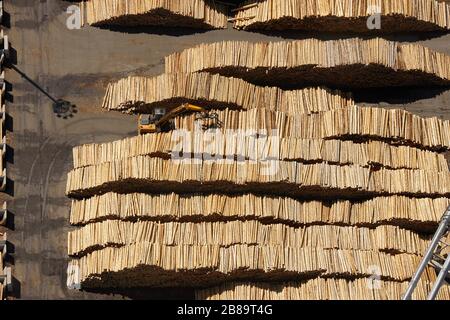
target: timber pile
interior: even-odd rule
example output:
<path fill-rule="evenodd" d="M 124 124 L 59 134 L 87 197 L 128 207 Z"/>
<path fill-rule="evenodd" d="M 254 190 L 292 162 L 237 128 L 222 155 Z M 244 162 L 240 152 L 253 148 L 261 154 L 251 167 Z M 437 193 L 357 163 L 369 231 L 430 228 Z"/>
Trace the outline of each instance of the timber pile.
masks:
<path fill-rule="evenodd" d="M 374 281 L 370 279 L 359 279 L 351 280 L 326 278 L 318 278 L 302 282 L 297 282 L 283 283 L 276 285 L 260 283 L 233 283 L 227 284 L 214 288 L 196 290 L 196 299 L 199 300 L 271 300 L 397 300 L 403 295 L 407 288 L 409 282 L 399 282 L 378 280 Z M 425 300 L 431 289 L 431 284 L 421 280 L 413 296 L 413 300 Z M 448 287 L 443 287 L 439 293 L 437 299 L 442 300 L 450 300 L 450 291 Z"/>
<path fill-rule="evenodd" d="M 116 248 L 110 247 L 95 251 L 70 262 L 69 266 L 78 267 L 80 272 L 68 279 L 69 283 L 82 283 L 88 287 L 171 287 L 175 286 L 202 287 L 219 284 L 228 281 L 251 279 L 277 281 L 291 281 L 314 277 L 318 275 L 351 278 L 371 276 L 371 266 L 376 265 L 380 267 L 380 277 L 386 280 L 407 281 L 415 271 L 415 267 L 420 261 L 420 257 L 406 253 L 391 255 L 383 252 L 371 251 L 288 247 L 274 245 L 266 246 L 244 245 L 235 245 L 228 247 L 222 247 L 215 245 L 189 245 L 169 246 L 145 242 L 141 242 Z"/>
<path fill-rule="evenodd" d="M 253 160 L 273 158 L 286 161 L 295 161 L 304 163 L 321 162 L 344 165 L 351 164 L 359 165 L 364 167 L 377 166 L 393 169 L 420 169 L 434 171 L 449 171 L 444 154 L 401 145 L 397 146 L 380 141 L 369 141 L 361 143 L 350 141 L 315 139 L 305 139 L 289 137 L 269 136 L 242 135 L 237 132 L 172 131 L 165 133 L 159 133 L 143 135 L 101 144 L 87 144 L 73 148 L 74 168 L 87 166 L 124 159 L 136 156 L 153 156 L 167 159 L 175 156 L 192 158 L 209 159 L 249 159 Z"/>
<path fill-rule="evenodd" d="M 217 113 L 222 126 L 213 130 L 195 130 L 202 125 L 192 114 L 175 118 L 172 132 L 145 135 L 108 143 L 80 146 L 73 150 L 74 168 L 68 175 L 66 191 L 72 202 L 70 223 L 78 227 L 68 236 L 69 269 L 80 271 L 68 274 L 68 284 L 85 288 L 174 287 L 212 288 L 197 293 L 199 298 L 237 297 L 309 298 L 398 299 L 415 270 L 443 212 L 450 202 L 450 172 L 442 153 L 450 149 L 450 122 L 434 118 L 424 119 L 403 111 L 358 107 L 345 95 L 323 89 L 287 91 L 273 87 L 261 88 L 241 80 L 245 74 L 280 83 L 275 73 L 286 76 L 291 84 L 296 72 L 319 72 L 328 77 L 331 70 L 335 84 L 341 80 L 336 74 L 352 78 L 343 82 L 358 87 L 401 84 L 408 76 L 419 84 L 444 84 L 450 81 L 450 58 L 416 45 L 410 46 L 377 39 L 368 41 L 352 40 L 322 42 L 314 40 L 269 44 L 230 42 L 202 46 L 167 58 L 166 75 L 152 78 L 131 77 L 110 85 L 103 106 L 108 109 L 136 113 L 149 111 L 153 108 L 192 103 L 208 107 Z M 363 285 L 378 273 L 384 287 L 376 292 Z M 419 296 L 437 275 L 428 269 Z M 227 78 L 213 73 L 238 76 Z M 383 72 L 368 76 L 374 69 Z M 443 292 L 441 297 L 448 298 L 448 292 Z"/>
<path fill-rule="evenodd" d="M 180 195 L 175 193 L 154 195 L 139 193 L 123 194 L 108 193 L 81 200 L 72 200 L 70 219 L 71 225 L 83 225 L 107 220 L 138 221 L 143 221 L 147 220 L 164 222 L 169 221 L 192 222 L 211 221 L 248 221 L 255 220 L 265 223 L 279 223 L 296 226 L 321 225 L 321 224 L 375 227 L 383 224 L 388 225 L 395 225 L 404 228 L 416 230 L 420 232 L 433 230 L 450 202 L 449 198 L 410 198 L 399 196 L 381 197 L 359 202 L 352 202 L 344 200 L 339 200 L 329 203 L 315 200 L 311 201 L 301 201 L 286 197 L 275 197 L 257 196 L 252 194 L 236 195 Z"/>
<path fill-rule="evenodd" d="M 309 247 L 327 249 L 346 249 L 378 251 L 387 252 L 420 254 L 426 251 L 430 238 L 422 238 L 416 233 L 393 226 L 380 226 L 373 229 L 362 227 L 345 227 L 328 225 L 297 228 L 279 224 L 266 225 L 256 221 L 204 222 L 197 223 L 179 222 L 157 223 L 159 222 L 145 221 L 130 222 L 115 220 L 108 220 L 103 222 L 89 224 L 79 229 L 69 232 L 68 239 L 68 252 L 70 256 L 82 256 L 89 252 L 107 247 L 118 247 L 143 242 L 172 246 L 190 245 L 195 246 L 216 245 L 220 247 L 229 247 L 242 244 L 249 245 L 271 246 L 272 245 L 296 248 Z"/>
<path fill-rule="evenodd" d="M 377 38 L 368 40 L 354 39 L 324 41 L 313 39 L 284 42 L 255 43 L 240 41 L 229 41 L 200 45 L 166 57 L 165 67 L 166 73 L 187 73 L 204 71 L 225 76 L 240 78 L 257 85 L 268 86 L 277 86 L 284 89 L 314 86 L 348 89 L 410 86 L 450 86 L 450 57 L 417 44 L 402 44 Z"/>
<path fill-rule="evenodd" d="M 244 4 L 255 4 L 238 11 L 235 17 L 235 28 L 249 30 L 293 30 L 339 32 L 347 32 L 368 33 L 376 31 L 382 33 L 411 32 L 444 31 L 450 29 L 450 4 L 434 0 L 326 0 L 260 0 L 258 1 L 249 1 Z M 381 30 L 370 30 L 367 26 L 367 19 L 375 12 L 369 9 L 374 6 L 381 9 L 377 13 L 381 15 Z"/>
<path fill-rule="evenodd" d="M 246 82 L 240 79 L 224 77 L 200 72 L 199 73 L 183 74 L 179 73 L 169 74 L 164 74 L 154 77 L 128 77 L 109 84 L 103 102 L 102 108 L 130 113 L 148 113 L 155 108 L 160 107 L 173 108 L 185 103 L 190 103 L 210 109 L 220 109 L 229 108 L 246 110 L 263 107 L 270 110 L 280 111 L 292 114 L 301 113 L 309 114 L 343 108 L 354 104 L 349 94 L 322 88 L 309 88 L 301 90 L 285 91 L 275 87 L 259 87 Z"/>
<path fill-rule="evenodd" d="M 218 29 L 225 28 L 227 24 L 226 6 L 207 0 L 98 0 L 88 0 L 81 3 L 81 19 L 82 25 L 105 26 L 138 27 L 154 26 L 163 27 L 182 27 L 206 29 Z"/>
<path fill-rule="evenodd" d="M 424 196 L 431 197 L 450 196 L 450 173 L 407 169 L 392 170 L 383 168 L 375 171 L 356 165 L 342 166 L 325 164 L 305 164 L 273 160 L 255 162 L 251 161 L 233 161 L 221 162 L 193 159 L 167 160 L 145 156 L 139 156 L 75 169 L 68 173 L 66 191 L 68 196 L 77 197 L 87 197 L 108 192 L 136 192 L 141 189 L 150 192 L 163 192 L 195 190 L 199 192 L 226 191 L 234 193 L 243 192 L 263 193 L 277 186 L 270 194 L 280 195 L 284 192 L 290 195 L 301 196 L 311 196 L 318 192 L 330 197 L 339 195 L 355 198 L 359 196 L 396 195 Z"/>
<path fill-rule="evenodd" d="M 450 121 L 444 121 L 437 118 L 422 118 L 406 111 L 397 109 L 390 110 L 378 108 L 353 106 L 309 115 L 289 115 L 282 112 L 259 109 L 252 109 L 247 111 L 231 110 L 216 110 L 224 130 L 233 130 L 242 134 L 249 132 L 277 135 L 283 137 L 292 137 L 304 139 L 352 139 L 359 140 L 363 139 L 382 140 L 392 143 L 406 144 L 422 148 L 443 151 L 449 150 L 450 144 Z M 186 116 L 179 116 L 174 119 L 174 129 L 190 131 L 200 130 L 200 123 L 196 120 L 195 115 L 191 114 Z"/>

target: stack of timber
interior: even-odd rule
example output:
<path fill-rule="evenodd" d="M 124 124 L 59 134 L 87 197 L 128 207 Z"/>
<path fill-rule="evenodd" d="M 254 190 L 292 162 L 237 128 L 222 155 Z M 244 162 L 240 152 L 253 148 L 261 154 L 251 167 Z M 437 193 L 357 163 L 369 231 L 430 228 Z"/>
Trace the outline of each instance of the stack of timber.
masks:
<path fill-rule="evenodd" d="M 156 287 L 192 287 L 199 299 L 399 299 L 416 269 L 443 212 L 450 203 L 450 171 L 442 153 L 450 149 L 450 122 L 434 118 L 425 119 L 404 111 L 356 106 L 349 96 L 324 89 L 287 91 L 274 87 L 257 87 L 244 79 L 243 74 L 253 74 L 256 79 L 271 80 L 275 73 L 285 74 L 291 85 L 296 72 L 321 72 L 325 76 L 340 74 L 353 77 L 353 87 L 370 87 L 383 82 L 383 87 L 403 82 L 406 76 L 420 84 L 445 84 L 449 79 L 448 57 L 415 45 L 409 46 L 375 39 L 321 42 L 313 40 L 270 44 L 232 42 L 202 46 L 167 58 L 166 74 L 153 78 L 131 77 L 110 85 L 104 100 L 103 108 L 134 113 L 148 112 L 157 107 L 170 107 L 192 102 L 215 111 L 223 125 L 203 131 L 201 121 L 193 114 L 180 115 L 173 120 L 173 131 L 139 136 L 112 142 L 80 146 L 73 149 L 74 168 L 68 176 L 66 193 L 72 200 L 70 223 L 76 227 L 68 236 L 69 271 L 67 284 L 85 289 Z M 436 278 L 435 270 L 428 268 L 415 297 L 421 298 Z M 450 293 L 445 287 L 438 298 L 449 299 Z M 374 69 L 381 72 L 367 76 Z"/>
<path fill-rule="evenodd" d="M 239 78 L 254 84 L 264 86 L 277 86 L 284 89 L 300 88 L 310 86 L 326 86 L 332 88 L 353 89 L 386 87 L 437 86 L 450 86 L 450 57 L 417 44 L 402 44 L 377 38 L 368 40 L 354 39 L 323 41 L 314 39 L 285 42 L 255 43 L 240 41 L 229 41 L 200 45 L 166 57 L 166 73 L 188 73 L 202 71 Z"/>
<path fill-rule="evenodd" d="M 382 140 L 392 143 L 402 144 L 438 151 L 447 151 L 450 146 L 450 121 L 440 119 L 436 117 L 428 118 L 422 118 L 406 111 L 398 109 L 387 110 L 382 108 L 353 106 L 310 115 L 306 114 L 291 115 L 283 112 L 260 109 L 253 109 L 246 111 L 232 110 L 228 109 L 215 111 L 222 123 L 222 129 L 239 133 L 243 135 L 248 132 L 279 136 L 283 138 L 291 137 L 303 139 L 349 139 L 357 141 L 363 139 Z M 199 131 L 202 123 L 197 121 L 194 114 L 179 117 L 174 118 L 174 128 L 183 131 Z"/>
<path fill-rule="evenodd" d="M 356 165 L 339 166 L 325 163 L 315 164 L 305 164 L 275 160 L 259 161 L 213 161 L 193 159 L 168 160 L 146 156 L 138 156 L 122 160 L 74 169 L 68 175 L 66 193 L 72 197 L 87 197 L 108 192 L 137 192 L 142 189 L 149 193 L 162 192 L 196 190 L 200 192 L 210 192 L 214 191 L 238 193 L 242 192 L 267 193 L 275 195 L 308 196 L 308 197 L 321 195 L 325 198 L 340 196 L 347 198 L 370 196 L 399 195 L 416 195 L 434 197 L 450 197 L 450 173 L 421 170 L 401 169 L 396 170 L 386 169 L 373 170 Z"/>
<path fill-rule="evenodd" d="M 156 26 L 161 27 L 183 27 L 205 29 L 219 29 L 227 27 L 227 7 L 214 1 L 204 0 L 100 0 L 88 0 L 81 3 L 81 19 L 82 25 L 105 26 L 136 27 Z"/>
<path fill-rule="evenodd" d="M 203 287 L 240 279 L 256 279 L 256 281 L 281 281 L 300 280 L 319 276 L 351 278 L 372 276 L 371 266 L 375 265 L 380 266 L 380 277 L 385 280 L 404 281 L 410 278 L 420 260 L 419 256 L 407 253 L 391 254 L 374 251 L 334 249 L 323 249 L 307 247 L 290 247 L 275 245 L 235 245 L 224 247 L 213 245 L 185 245 L 171 246 L 146 242 L 140 242 L 120 247 L 109 247 L 94 251 L 70 262 L 71 267 L 80 270 L 70 281 L 81 283 L 89 287 L 132 287 L 147 286 L 169 287 L 178 286 Z"/>
<path fill-rule="evenodd" d="M 226 248 L 236 245 L 284 246 L 295 248 L 308 247 L 326 249 L 338 249 L 420 254 L 426 250 L 430 238 L 422 238 L 416 233 L 393 226 L 380 226 L 373 228 L 325 225 L 310 226 L 297 228 L 280 224 L 266 224 L 256 221 L 206 222 L 193 223 L 183 222 L 172 222 L 162 223 L 150 221 L 142 221 L 132 222 L 116 220 L 108 220 L 102 222 L 89 224 L 69 233 L 68 240 L 68 251 L 70 256 L 81 256 L 89 252 L 107 247 L 121 247 L 141 242 L 145 242 L 169 246 L 180 246 L 184 245 L 197 246 L 215 245 Z"/>
<path fill-rule="evenodd" d="M 450 29 L 450 4 L 442 1 L 429 0 L 319 0 L 252 0 L 243 4 L 234 17 L 234 26 L 239 29 L 269 31 L 293 30 L 314 31 L 370 33 L 376 32 L 381 33 L 446 31 Z M 381 20 L 381 29 L 369 29 L 367 22 L 370 16 L 376 14 Z"/>
<path fill-rule="evenodd" d="M 353 280 L 326 278 L 318 278 L 301 282 L 280 283 L 275 285 L 264 283 L 232 283 L 213 288 L 196 290 L 196 300 L 243 300 L 247 299 L 252 300 L 398 300 L 404 293 L 408 286 L 409 282 L 399 282 L 368 279 L 357 279 Z M 425 300 L 431 289 L 431 284 L 421 280 L 413 296 L 413 300 Z M 450 300 L 450 291 L 445 288 L 438 293 L 437 299 L 442 300 Z"/>
<path fill-rule="evenodd" d="M 197 158 L 205 160 L 210 159 L 244 159 L 251 160 L 274 159 L 304 163 L 325 163 L 345 165 L 353 164 L 365 167 L 382 167 L 390 169 L 418 169 L 449 172 L 449 169 L 444 154 L 418 148 L 401 145 L 394 145 L 381 141 L 370 140 L 363 142 L 336 140 L 294 138 L 290 136 L 283 138 L 277 135 L 269 136 L 259 136 L 237 131 L 197 131 L 193 132 L 180 130 L 143 135 L 100 144 L 87 144 L 73 148 L 74 169 L 138 156 L 151 156 L 166 159 L 176 157 Z"/>
<path fill-rule="evenodd" d="M 419 232 L 430 232 L 435 228 L 443 212 L 450 204 L 450 200 L 446 198 L 417 198 L 400 196 L 378 197 L 363 201 L 338 200 L 327 202 L 316 200 L 302 201 L 287 197 L 277 197 L 259 196 L 252 194 L 234 195 L 212 194 L 207 195 L 195 194 L 187 194 L 183 195 L 172 193 L 155 195 L 140 193 L 120 194 L 112 192 L 79 200 L 72 200 L 70 219 L 72 225 L 84 226 L 93 223 L 110 220 L 131 221 L 185 222 L 256 221 L 266 224 L 278 223 L 296 227 L 328 224 L 333 225 L 375 228 L 382 225 L 391 225 Z"/>
<path fill-rule="evenodd" d="M 245 110 L 263 107 L 270 110 L 286 112 L 291 114 L 300 113 L 307 114 L 347 107 L 354 104 L 349 94 L 322 88 L 308 88 L 303 90 L 285 91 L 275 87 L 259 87 L 246 82 L 240 79 L 224 77 L 201 72 L 188 74 L 177 73 L 173 74 L 165 74 L 154 77 L 128 77 L 108 85 L 102 108 L 109 110 L 121 111 L 129 113 L 149 113 L 154 108 L 169 108 L 178 106 L 184 103 L 190 103 L 210 109 L 223 109 L 228 108 Z"/>

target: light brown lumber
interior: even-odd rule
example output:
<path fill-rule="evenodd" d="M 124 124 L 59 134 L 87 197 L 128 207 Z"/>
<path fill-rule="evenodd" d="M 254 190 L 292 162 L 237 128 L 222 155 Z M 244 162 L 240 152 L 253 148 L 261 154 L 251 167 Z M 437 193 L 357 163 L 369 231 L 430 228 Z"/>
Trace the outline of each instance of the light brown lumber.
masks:
<path fill-rule="evenodd" d="M 243 136 L 247 133 L 263 134 L 272 136 L 289 137 L 304 139 L 343 139 L 359 141 L 364 140 L 381 140 L 394 144 L 403 144 L 436 151 L 444 151 L 450 148 L 450 121 L 440 119 L 436 117 L 423 118 L 406 111 L 398 109 L 387 109 L 372 107 L 351 106 L 346 108 L 339 109 L 308 115 L 302 114 L 290 115 L 283 112 L 260 109 L 251 109 L 247 111 L 233 110 L 217 110 L 216 113 L 222 122 L 221 130 L 233 131 Z M 201 131 L 201 122 L 195 120 L 195 114 L 191 114 L 174 118 L 174 129 L 188 131 Z"/>
<path fill-rule="evenodd" d="M 216 74 L 236 77 L 257 85 L 277 86 L 284 89 L 290 89 L 311 86 L 327 86 L 331 88 L 350 89 L 411 86 L 450 86 L 450 56 L 437 52 L 418 44 L 402 44 L 377 38 L 368 40 L 354 39 L 324 41 L 313 39 L 277 42 L 262 42 L 256 43 L 241 41 L 230 41 L 202 44 L 168 56 L 165 60 L 165 73 L 187 73 L 205 71 Z"/>
<path fill-rule="evenodd" d="M 239 10 L 235 16 L 235 28 L 249 30 L 269 30 L 273 31 L 290 30 L 373 33 L 384 33 L 441 31 L 450 29 L 449 4 L 441 1 L 431 0 L 382 0 L 378 1 L 364 0 L 327 0 L 327 7 L 322 6 L 324 0 L 261 0 L 254 6 Z M 381 23 L 381 30 L 372 30 L 367 27 L 367 20 L 372 13 L 380 13 Z M 375 12 L 370 10 L 373 5 Z"/>
<path fill-rule="evenodd" d="M 68 233 L 68 256 L 81 256 L 93 251 L 108 247 L 118 247 L 141 242 L 146 242 L 170 246 L 191 245 L 217 245 L 221 247 L 228 247 L 241 244 L 266 246 L 277 245 L 296 248 L 309 247 L 327 249 L 347 249 L 377 251 L 393 253 L 410 253 L 420 255 L 424 254 L 431 238 L 423 237 L 416 233 L 393 226 L 380 226 L 373 229 L 362 227 L 335 226 L 329 225 L 295 228 L 280 224 L 272 224 L 268 225 L 255 221 L 205 222 L 192 223 L 186 222 L 171 222 L 163 223 L 148 221 L 131 222 L 116 220 L 109 220 L 90 224 Z"/>
<path fill-rule="evenodd" d="M 291 114 L 302 113 L 314 113 L 341 108 L 354 104 L 349 94 L 322 88 L 309 88 L 301 90 L 285 91 L 275 87 L 259 87 L 246 82 L 240 79 L 224 77 L 200 72 L 201 73 L 184 74 L 180 73 L 164 74 L 154 77 L 140 77 L 134 76 L 125 78 L 113 83 L 108 84 L 102 107 L 108 110 L 115 110 L 130 113 L 150 113 L 154 108 L 163 107 L 172 108 L 184 103 L 189 103 L 202 106 L 208 109 L 224 109 L 228 107 L 246 110 L 256 108 L 261 108 L 286 112 Z"/>
<path fill-rule="evenodd" d="M 170 287 L 177 286 L 202 287 L 214 285 L 237 279 L 259 281 L 270 276 L 271 281 L 290 281 L 316 277 L 320 274 L 332 277 L 343 277 L 351 279 L 372 275 L 372 265 L 379 265 L 380 279 L 400 281 L 407 281 L 415 271 L 415 267 L 420 261 L 420 257 L 409 254 L 390 255 L 382 252 L 350 250 L 326 250 L 314 248 L 293 248 L 277 246 L 257 246 L 237 245 L 225 248 L 217 246 L 167 246 L 148 243 L 138 243 L 117 248 L 107 248 L 93 252 L 78 259 L 74 259 L 69 262 L 70 268 L 76 268 L 79 272 L 70 275 L 67 283 L 80 283 L 82 288 L 105 287 Z"/>
<path fill-rule="evenodd" d="M 213 158 L 219 159 L 223 158 L 261 160 L 271 158 L 288 161 L 293 161 L 309 163 L 314 162 L 325 162 L 344 165 L 349 164 L 357 164 L 365 167 L 378 166 L 393 169 L 419 169 L 435 171 L 449 171 L 448 164 L 443 154 L 407 146 L 396 146 L 380 141 L 371 141 L 360 143 L 349 141 L 297 138 L 290 136 L 283 138 L 276 136 L 258 136 L 252 135 L 247 132 L 231 131 L 181 131 L 141 135 L 116 141 L 98 144 L 89 144 L 78 146 L 73 149 L 74 168 L 92 165 L 143 155 L 165 158 L 184 157 L 188 158 L 197 157 L 204 159 Z"/>
<path fill-rule="evenodd" d="M 352 202 L 344 200 L 336 200 L 330 203 L 319 201 L 301 201 L 286 197 L 268 197 L 249 194 L 232 196 L 228 195 L 179 195 L 174 193 L 153 195 L 140 193 L 125 194 L 108 193 L 81 200 L 73 200 L 71 205 L 70 222 L 75 225 L 83 225 L 108 219 L 116 219 L 126 221 L 146 220 L 191 222 L 206 221 L 257 220 L 263 223 L 282 223 L 295 226 L 325 224 L 374 227 L 382 224 L 389 225 L 395 225 L 405 228 L 409 228 L 422 232 L 434 231 L 444 212 L 450 203 L 450 199 L 446 198 L 431 199 L 427 198 L 410 198 L 399 196 L 381 197 L 359 202 Z"/>
<path fill-rule="evenodd" d="M 253 192 L 280 195 L 310 196 L 335 197 L 349 197 L 387 195 L 405 195 L 419 197 L 446 197 L 450 195 L 450 173 L 404 169 L 394 170 L 382 169 L 375 171 L 355 165 L 341 166 L 325 164 L 305 164 L 273 160 L 261 162 L 237 161 L 220 162 L 214 161 L 204 161 L 195 159 L 167 160 L 145 156 L 139 156 L 72 170 L 68 175 L 66 190 L 67 195 L 73 197 L 85 197 L 108 192 L 134 192 L 143 190 L 157 192 L 177 192 L 189 190 L 199 192 Z"/>
<path fill-rule="evenodd" d="M 219 29 L 227 27 L 226 6 L 207 0 L 98 0 L 89 0 L 81 2 L 82 21 L 82 25 L 135 27 L 141 26 L 185 27 L 207 29 Z"/>
<path fill-rule="evenodd" d="M 409 283 L 378 280 L 373 281 L 373 278 L 365 278 L 352 280 L 328 278 L 317 278 L 301 282 L 277 283 L 273 284 L 265 282 L 259 283 L 255 282 L 249 283 L 229 283 L 216 287 L 196 290 L 196 299 L 199 300 L 399 300 L 407 289 Z M 431 289 L 431 284 L 425 281 L 420 281 L 413 295 L 413 300 L 425 300 Z M 439 293 L 437 299 L 442 300 L 450 300 L 450 288 L 447 286 L 443 286 Z"/>

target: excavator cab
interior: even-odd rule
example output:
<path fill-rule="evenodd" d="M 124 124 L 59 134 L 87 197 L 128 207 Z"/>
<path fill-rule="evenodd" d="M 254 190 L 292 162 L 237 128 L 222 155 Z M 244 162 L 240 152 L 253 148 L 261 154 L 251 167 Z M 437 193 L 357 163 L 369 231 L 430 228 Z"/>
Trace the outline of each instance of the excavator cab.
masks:
<path fill-rule="evenodd" d="M 184 104 L 169 111 L 164 108 L 155 108 L 153 114 L 143 114 L 139 116 L 139 121 L 138 125 L 139 129 L 139 134 L 153 133 L 170 130 L 174 118 L 186 112 L 193 112 L 197 113 L 195 120 L 202 120 L 202 128 L 205 130 L 209 128 L 217 128 L 221 127 L 222 123 L 218 118 L 217 113 L 210 113 L 201 107 L 190 104 Z"/>
<path fill-rule="evenodd" d="M 139 121 L 138 126 L 140 135 L 150 133 L 155 133 L 161 131 L 159 127 L 157 125 L 158 121 L 163 117 L 164 117 L 166 113 L 166 109 L 162 108 L 154 108 L 154 113 L 150 114 L 143 114 L 139 115 Z"/>

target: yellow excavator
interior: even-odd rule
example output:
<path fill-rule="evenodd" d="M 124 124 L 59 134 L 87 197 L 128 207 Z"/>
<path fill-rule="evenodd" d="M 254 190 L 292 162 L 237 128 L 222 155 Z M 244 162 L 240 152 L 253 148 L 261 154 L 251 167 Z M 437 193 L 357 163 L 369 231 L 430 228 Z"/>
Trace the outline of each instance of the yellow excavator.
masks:
<path fill-rule="evenodd" d="M 140 135 L 151 133 L 162 132 L 171 130 L 171 121 L 176 117 L 185 113 L 191 112 L 198 113 L 196 116 L 196 120 L 209 120 L 208 122 L 203 124 L 202 127 L 205 130 L 214 127 L 219 128 L 221 124 L 216 113 L 211 113 L 202 107 L 190 104 L 184 104 L 169 111 L 165 108 L 155 108 L 153 114 L 143 114 L 139 116 L 138 130 Z"/>

